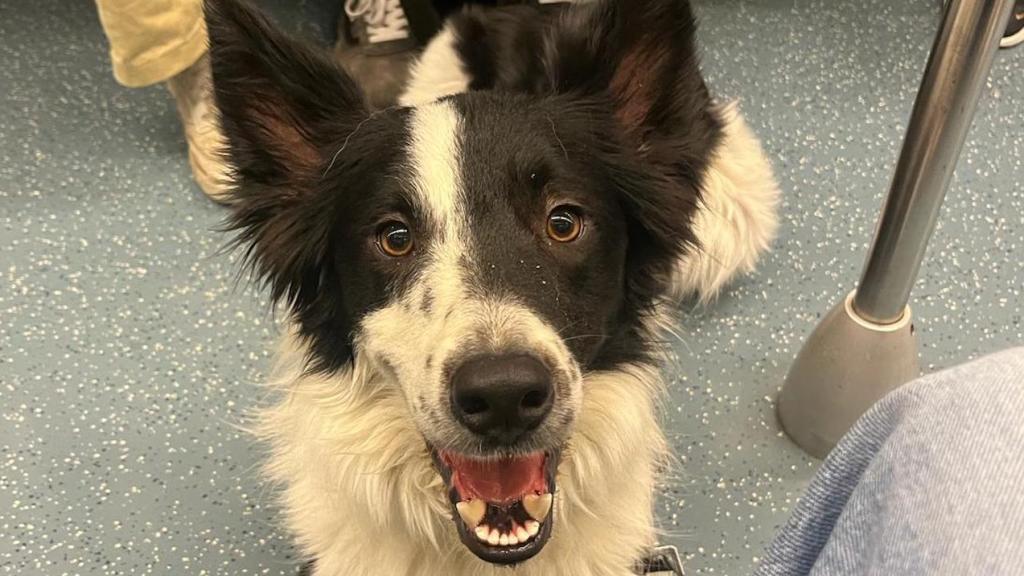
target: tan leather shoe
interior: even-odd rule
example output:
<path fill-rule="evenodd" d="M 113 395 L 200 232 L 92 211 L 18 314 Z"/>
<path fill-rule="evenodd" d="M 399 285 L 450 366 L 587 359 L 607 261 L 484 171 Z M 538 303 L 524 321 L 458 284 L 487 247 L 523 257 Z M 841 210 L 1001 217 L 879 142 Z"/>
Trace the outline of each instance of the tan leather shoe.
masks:
<path fill-rule="evenodd" d="M 204 55 L 190 67 L 167 81 L 167 87 L 175 99 L 188 144 L 189 161 L 194 179 L 207 196 L 218 203 L 225 204 L 229 202 L 228 167 L 222 154 L 225 149 L 225 142 L 220 129 L 212 93 L 211 71 L 208 55 Z"/>

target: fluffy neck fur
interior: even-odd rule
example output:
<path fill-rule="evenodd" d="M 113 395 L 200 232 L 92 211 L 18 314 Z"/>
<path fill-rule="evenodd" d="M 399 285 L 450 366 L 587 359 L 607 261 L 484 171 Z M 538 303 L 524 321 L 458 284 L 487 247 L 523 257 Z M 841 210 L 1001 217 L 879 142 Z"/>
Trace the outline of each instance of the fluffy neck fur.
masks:
<path fill-rule="evenodd" d="M 658 371 L 652 366 L 635 366 L 586 376 L 584 404 L 560 466 L 553 539 L 537 557 L 514 569 L 492 566 L 475 558 L 460 542 L 445 499 L 445 489 L 397 386 L 386 381 L 374 367 L 359 362 L 332 377 L 303 374 L 304 346 L 293 337 L 285 338 L 272 382 L 281 394 L 277 403 L 260 414 L 260 434 L 273 447 L 267 468 L 272 479 L 283 485 L 282 502 L 290 526 L 304 555 L 316 559 L 316 576 L 443 575 L 631 575 L 633 564 L 654 541 L 651 489 L 657 468 L 667 450 L 655 416 L 655 405 L 662 386 Z"/>

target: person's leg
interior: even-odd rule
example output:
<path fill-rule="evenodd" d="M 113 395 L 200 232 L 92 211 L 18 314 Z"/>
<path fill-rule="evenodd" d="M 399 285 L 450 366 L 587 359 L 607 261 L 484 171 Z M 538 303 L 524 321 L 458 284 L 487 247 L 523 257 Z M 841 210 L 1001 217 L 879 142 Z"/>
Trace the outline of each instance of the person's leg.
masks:
<path fill-rule="evenodd" d="M 206 57 L 207 41 L 201 0 L 96 0 L 101 22 L 110 44 L 110 55 L 115 79 L 127 87 L 140 87 L 165 81 L 175 99 L 188 143 L 190 163 L 195 180 L 207 195 L 220 202 L 226 199 L 225 177 L 226 167 L 220 156 L 222 141 L 210 90 L 210 68 Z"/>
<path fill-rule="evenodd" d="M 1024 575 L 1024 349 L 1015 349 L 925 377 L 890 394 L 869 411 L 844 438 L 823 465 L 754 575 L 758 576 L 805 575 L 1005 575 Z"/>
<path fill-rule="evenodd" d="M 166 81 L 194 64 L 206 51 L 206 34 L 201 0 L 96 0 L 101 22 L 110 44 L 110 55 L 115 78 L 122 84 L 129 87 L 140 87 Z"/>

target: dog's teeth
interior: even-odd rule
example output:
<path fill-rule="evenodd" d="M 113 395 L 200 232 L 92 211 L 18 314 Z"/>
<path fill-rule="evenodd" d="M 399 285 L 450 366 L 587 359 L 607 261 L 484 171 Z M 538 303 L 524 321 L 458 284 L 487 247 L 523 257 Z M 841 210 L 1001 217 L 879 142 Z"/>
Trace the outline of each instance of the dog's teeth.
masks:
<path fill-rule="evenodd" d="M 524 496 L 522 503 L 526 511 L 531 517 L 539 522 L 543 522 L 548 515 L 551 509 L 553 499 L 551 493 L 546 493 L 541 495 L 536 495 L 532 494 Z"/>
<path fill-rule="evenodd" d="M 459 502 L 456 505 L 457 511 L 465 523 L 471 530 L 476 528 L 485 516 L 487 504 L 483 500 L 477 499 Z"/>
<path fill-rule="evenodd" d="M 499 540 L 499 545 L 504 547 L 509 545 L 509 539 L 508 535 L 504 533 L 500 535 Z"/>
<path fill-rule="evenodd" d="M 536 536 L 538 533 L 541 525 L 537 522 L 532 520 L 525 521 L 525 528 L 529 535 L 530 536 Z"/>
<path fill-rule="evenodd" d="M 492 529 L 488 537 L 487 541 L 490 545 L 494 546 L 498 545 L 500 540 L 500 536 L 497 529 Z"/>
<path fill-rule="evenodd" d="M 485 542 L 488 541 L 489 531 L 488 526 L 484 525 L 476 526 L 475 533 L 478 539 Z"/>
<path fill-rule="evenodd" d="M 515 533 L 517 538 L 519 542 L 526 542 L 530 536 L 526 529 L 521 526 L 515 525 Z"/>
<path fill-rule="evenodd" d="M 513 546 L 519 544 L 520 541 L 517 536 L 514 532 L 510 532 L 508 535 L 507 539 L 508 541 L 508 545 L 512 545 Z"/>

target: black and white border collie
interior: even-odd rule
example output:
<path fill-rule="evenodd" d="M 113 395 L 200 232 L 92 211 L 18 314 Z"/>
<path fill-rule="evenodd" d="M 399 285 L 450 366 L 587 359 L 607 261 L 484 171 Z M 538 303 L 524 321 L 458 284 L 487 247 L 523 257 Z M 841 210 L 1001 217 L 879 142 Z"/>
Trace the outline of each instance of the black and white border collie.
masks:
<path fill-rule="evenodd" d="M 734 275 L 750 270 L 775 233 L 778 192 L 769 164 L 735 107 L 715 104 L 699 71 L 691 9 L 685 0 L 597 1 L 571 7 L 550 21 L 528 8 L 466 11 L 450 21 L 421 56 L 400 106 L 370 111 L 354 81 L 322 54 L 285 37 L 262 16 L 237 0 L 207 0 L 215 94 L 234 172 L 233 223 L 257 276 L 289 313 L 290 325 L 273 379 L 280 400 L 260 414 L 260 430 L 272 447 L 268 473 L 281 484 L 287 521 L 317 576 L 504 574 L 510 564 L 519 575 L 627 575 L 656 539 L 651 494 L 667 448 L 656 417 L 664 330 L 680 297 L 710 298 Z"/>

